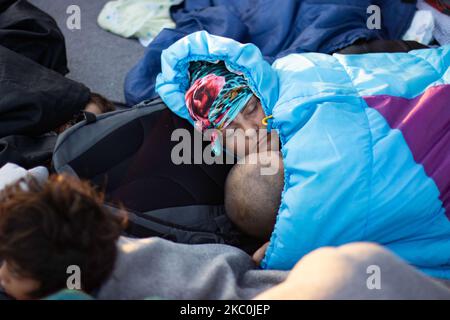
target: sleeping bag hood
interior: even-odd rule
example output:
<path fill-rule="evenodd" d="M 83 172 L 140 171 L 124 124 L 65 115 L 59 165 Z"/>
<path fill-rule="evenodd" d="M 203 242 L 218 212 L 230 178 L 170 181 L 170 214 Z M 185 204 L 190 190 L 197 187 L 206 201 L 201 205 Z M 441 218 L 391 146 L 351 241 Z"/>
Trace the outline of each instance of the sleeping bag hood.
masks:
<path fill-rule="evenodd" d="M 376 242 L 386 247 L 411 264 L 432 276 L 450 279 L 450 46 L 412 51 L 408 53 L 384 53 L 353 55 L 329 55 L 317 53 L 291 54 L 275 61 L 272 66 L 265 62 L 258 48 L 251 44 L 244 44 L 200 31 L 182 38 L 162 53 L 162 72 L 157 79 L 157 92 L 173 112 L 191 121 L 184 99 L 189 80 L 188 67 L 190 61 L 199 60 L 216 61 L 222 59 L 230 70 L 242 73 L 247 79 L 252 90 L 260 99 L 266 115 L 272 115 L 271 128 L 278 131 L 282 145 L 281 151 L 284 163 L 285 183 L 276 223 L 262 266 L 268 269 L 291 269 L 301 257 L 319 247 L 340 245 L 358 241 Z"/>

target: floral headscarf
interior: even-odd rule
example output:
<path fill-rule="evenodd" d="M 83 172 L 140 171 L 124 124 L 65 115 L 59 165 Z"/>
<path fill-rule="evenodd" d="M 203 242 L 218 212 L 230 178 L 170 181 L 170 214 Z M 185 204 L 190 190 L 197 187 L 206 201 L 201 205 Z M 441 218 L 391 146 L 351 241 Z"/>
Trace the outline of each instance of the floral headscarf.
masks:
<path fill-rule="evenodd" d="M 214 128 L 219 129 L 223 129 L 227 127 L 242 110 L 253 94 L 246 81 L 242 75 L 229 71 L 223 62 L 214 63 L 203 61 L 197 61 L 190 64 L 190 87 L 187 91 L 185 97 L 186 104 L 190 115 L 194 121 L 197 129 L 201 131 Z M 217 134 L 212 134 L 213 152 L 217 155 L 221 153 L 221 146 L 217 139 Z"/>

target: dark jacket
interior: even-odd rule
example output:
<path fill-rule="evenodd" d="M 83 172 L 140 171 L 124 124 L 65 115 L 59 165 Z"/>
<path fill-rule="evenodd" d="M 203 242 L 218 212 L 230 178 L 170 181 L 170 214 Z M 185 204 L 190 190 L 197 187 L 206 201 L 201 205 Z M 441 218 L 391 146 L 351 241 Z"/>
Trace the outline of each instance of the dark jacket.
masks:
<path fill-rule="evenodd" d="M 81 84 L 63 76 L 68 72 L 65 42 L 62 34 L 53 18 L 24 0 L 15 1 L 3 0 L 0 3 L 0 167 L 7 162 L 14 162 L 27 168 L 33 166 L 47 163 L 51 157 L 52 146 L 55 142 L 55 136 L 47 133 L 56 129 L 70 120 L 84 108 L 90 99 L 90 90 Z"/>

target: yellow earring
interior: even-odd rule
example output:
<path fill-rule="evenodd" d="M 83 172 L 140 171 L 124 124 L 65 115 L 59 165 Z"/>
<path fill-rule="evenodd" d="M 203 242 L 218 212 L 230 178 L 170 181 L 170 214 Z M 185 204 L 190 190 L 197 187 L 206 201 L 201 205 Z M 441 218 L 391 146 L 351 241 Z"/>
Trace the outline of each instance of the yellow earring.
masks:
<path fill-rule="evenodd" d="M 269 115 L 271 116 L 266 116 L 266 117 L 262 119 L 262 124 L 265 126 L 269 125 L 268 124 L 268 119 L 274 118 L 273 117 L 273 115 Z"/>

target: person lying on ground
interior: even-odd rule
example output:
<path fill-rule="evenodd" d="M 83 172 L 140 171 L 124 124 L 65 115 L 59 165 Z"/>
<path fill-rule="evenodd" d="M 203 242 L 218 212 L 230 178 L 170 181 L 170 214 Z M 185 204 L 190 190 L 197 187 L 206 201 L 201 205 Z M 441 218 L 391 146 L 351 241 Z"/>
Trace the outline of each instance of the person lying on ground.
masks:
<path fill-rule="evenodd" d="M 122 230 L 123 220 L 113 215 L 103 207 L 103 200 L 88 183 L 68 176 L 54 175 L 42 184 L 33 179 L 24 178 L 0 191 L 0 259 L 2 263 L 0 270 L 0 284 L 7 294 L 17 299 L 40 299 L 67 287 L 68 271 L 69 266 L 76 266 L 81 270 L 80 289 L 88 294 L 99 288 L 112 272 L 117 255 L 116 242 Z"/>
<path fill-rule="evenodd" d="M 188 245 L 175 243 L 156 237 L 144 239 L 134 239 L 118 236 L 124 220 L 115 218 L 101 206 L 101 196 L 86 183 L 63 176 L 54 176 L 40 186 L 26 177 L 7 187 L 2 193 L 3 200 L 0 204 L 0 256 L 3 261 L 0 271 L 0 282 L 10 295 L 18 299 L 34 299 L 50 295 L 67 288 L 67 267 L 75 265 L 80 267 L 81 290 L 97 299 L 142 299 L 154 297 L 168 299 L 290 299 L 312 298 L 317 299 L 391 299 L 448 299 L 450 292 L 435 281 L 417 272 L 383 248 L 370 244 L 352 244 L 336 248 L 325 248 L 317 250 L 304 257 L 291 272 L 270 270 L 257 270 L 256 265 L 246 253 L 234 247 L 218 244 Z M 380 265 L 381 273 L 380 290 L 372 290 L 367 287 L 367 267 L 375 264 Z M 64 293 L 49 298 L 56 299 L 86 298 L 86 295 L 68 295 Z"/>
<path fill-rule="evenodd" d="M 206 135 L 210 134 L 214 153 L 218 154 L 223 148 L 239 158 L 253 152 L 261 152 L 259 136 L 242 135 L 246 148 L 238 148 L 227 140 L 227 129 L 267 130 L 272 137 L 275 131 L 282 145 L 280 149 L 284 168 L 283 191 L 271 240 L 261 264 L 263 268 L 289 270 L 307 253 L 324 246 L 336 246 L 352 242 L 369 241 L 384 245 L 409 263 L 432 277 L 450 279 L 450 180 L 447 173 L 450 169 L 450 137 L 448 133 L 450 88 L 448 73 L 450 65 L 450 46 L 416 50 L 405 53 L 381 53 L 354 55 L 307 53 L 287 55 L 268 65 L 257 47 L 200 31 L 183 37 L 162 53 L 162 70 L 157 79 L 156 88 L 161 98 L 175 114 L 187 119 Z"/>
<path fill-rule="evenodd" d="M 11 178 L 5 181 L 6 188 L 0 191 L 0 258 L 3 262 L 0 269 L 0 284 L 9 296 L 16 299 L 39 299 L 68 288 L 68 266 L 78 266 L 80 271 L 80 290 L 98 299 L 143 299 L 150 296 L 171 299 L 248 299 L 285 279 L 286 271 L 259 271 L 250 256 L 240 249 L 227 245 L 211 244 L 193 245 L 179 244 L 157 237 L 142 239 L 119 237 L 124 221 L 120 215 L 116 216 L 103 207 L 103 198 L 89 184 L 68 176 L 54 175 L 48 181 L 39 183 L 26 172 L 21 172 L 14 176 L 21 179 L 15 183 Z M 7 169 L 11 174 L 19 170 L 11 164 Z"/>

